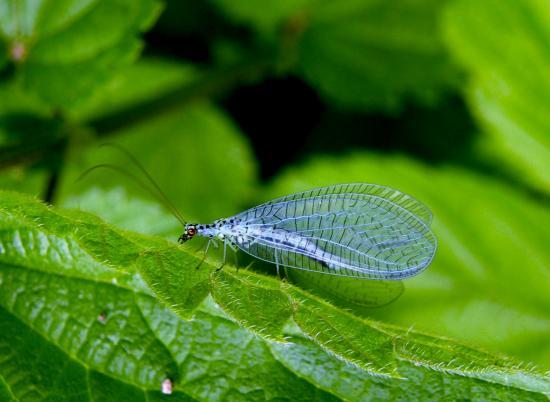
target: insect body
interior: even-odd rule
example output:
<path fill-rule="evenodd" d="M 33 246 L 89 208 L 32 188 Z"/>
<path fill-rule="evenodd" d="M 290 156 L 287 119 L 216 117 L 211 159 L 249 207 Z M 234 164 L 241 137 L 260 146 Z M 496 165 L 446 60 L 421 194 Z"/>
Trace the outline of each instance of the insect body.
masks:
<path fill-rule="evenodd" d="M 427 207 L 404 193 L 379 185 L 359 183 L 329 186 L 279 198 L 245 211 L 227 219 L 218 220 L 211 224 L 187 224 L 179 242 L 184 242 L 197 235 L 209 238 L 207 249 L 212 241 L 222 241 L 224 245 L 224 261 L 226 246 L 238 248 L 255 257 L 275 264 L 278 271 L 280 266 L 340 276 L 379 280 L 397 280 L 416 275 L 428 266 L 434 257 L 437 241 L 430 229 L 431 214 Z"/>
<path fill-rule="evenodd" d="M 400 280 L 417 274 L 427 267 L 433 259 L 438 244 L 430 228 L 432 216 L 426 206 L 405 194 L 387 187 L 370 184 L 343 184 L 316 189 L 276 199 L 245 211 L 232 217 L 216 221 L 211 224 L 188 224 L 143 166 L 128 151 L 116 144 L 104 144 L 122 153 L 144 176 L 145 182 L 119 165 L 101 164 L 91 167 L 81 175 L 81 179 L 98 168 L 107 168 L 127 176 L 165 205 L 182 224 L 185 229 L 179 240 L 183 243 L 196 236 L 202 236 L 208 239 L 205 256 L 211 243 L 223 241 L 225 263 L 227 245 L 235 250 L 240 249 L 258 258 L 276 264 L 278 272 L 280 266 L 297 269 L 288 273 L 294 279 L 311 288 L 328 292 L 341 298 L 365 307 L 380 306 L 391 302 L 400 296 L 404 288 Z M 357 282 L 354 278 L 371 280 Z M 311 273 L 323 273 L 329 275 L 316 275 Z"/>

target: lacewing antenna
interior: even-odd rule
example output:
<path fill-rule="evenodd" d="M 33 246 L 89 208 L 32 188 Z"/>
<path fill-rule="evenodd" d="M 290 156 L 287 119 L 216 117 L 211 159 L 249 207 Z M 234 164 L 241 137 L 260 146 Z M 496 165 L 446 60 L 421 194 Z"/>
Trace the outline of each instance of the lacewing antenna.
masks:
<path fill-rule="evenodd" d="M 81 180 L 94 171 L 98 169 L 109 169 L 117 172 L 129 178 L 167 207 L 183 226 L 185 226 L 186 222 L 180 212 L 162 191 L 158 185 L 144 167 L 138 162 L 136 158 L 123 148 L 114 144 L 103 144 L 100 146 L 109 146 L 116 149 L 125 155 L 145 176 L 148 182 L 145 182 L 135 175 L 121 167 L 113 164 L 98 164 L 91 167 L 85 171 L 78 177 L 77 181 Z M 152 184 L 153 188 L 148 187 L 148 183 Z"/>
<path fill-rule="evenodd" d="M 174 214 L 182 223 L 185 222 L 180 212 L 164 193 L 160 187 L 156 182 L 151 175 L 137 159 L 134 155 L 120 145 L 112 143 L 104 143 L 99 146 L 104 147 L 110 147 L 117 150 L 124 155 L 131 161 L 131 163 L 141 171 L 149 182 L 153 186 L 164 203 Z"/>

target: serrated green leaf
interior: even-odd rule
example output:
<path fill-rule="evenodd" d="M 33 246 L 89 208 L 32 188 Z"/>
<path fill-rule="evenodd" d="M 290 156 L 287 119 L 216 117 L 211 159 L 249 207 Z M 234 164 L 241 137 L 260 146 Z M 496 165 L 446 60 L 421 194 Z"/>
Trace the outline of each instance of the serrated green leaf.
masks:
<path fill-rule="evenodd" d="M 487 146 L 493 148 L 491 154 L 496 153 L 499 159 L 521 178 L 548 192 L 550 188 L 550 122 L 548 111 L 550 107 L 550 22 L 550 4 L 546 1 L 535 0 L 517 1 L 512 0 L 479 2 L 468 0 L 460 0 L 453 3 L 446 14 L 445 24 L 449 48 L 471 75 L 465 90 L 469 105 L 491 138 Z"/>
<path fill-rule="evenodd" d="M 118 69 L 134 60 L 141 47 L 138 36 L 143 30 L 147 29 L 161 11 L 160 3 L 156 0 L 135 1 L 123 0 L 111 1 L 89 0 L 82 2 L 67 0 L 52 2 L 38 2 L 1 0 L 0 5 L 0 24 L 1 40 L 10 51 L 12 61 L 19 65 L 18 72 L 19 78 L 31 92 L 35 92 L 49 104 L 55 107 L 69 108 L 91 95 L 114 75 Z"/>
<path fill-rule="evenodd" d="M 400 399 L 416 395 L 422 399 L 459 398 L 513 400 L 545 400 L 550 380 L 532 369 L 523 368 L 507 358 L 495 356 L 442 339 L 361 319 L 280 280 L 249 272 L 235 273 L 230 266 L 219 272 L 207 261 L 197 270 L 198 257 L 182 248 L 158 239 L 120 231 L 87 214 L 51 209 L 27 197 L 5 192 L 0 197 L 0 318 L 10 322 L 10 328 L 19 330 L 23 348 L 30 339 L 53 350 L 47 357 L 76 365 L 92 379 L 86 384 L 75 383 L 74 393 L 86 391 L 88 399 L 99 399 L 109 391 L 118 399 L 128 395 L 159 394 L 160 383 L 170 377 L 174 382 L 175 396 L 214 400 L 260 400 L 268 399 L 311 400 L 332 398 L 356 399 L 359 394 L 371 399 L 386 395 Z M 30 384 L 37 382 L 43 394 L 55 394 L 58 384 L 69 386 L 69 373 L 50 370 L 57 382 L 42 380 L 40 366 L 27 367 L 25 372 L 35 376 L 26 385 L 5 373 L 19 373 L 21 363 L 16 353 L 13 358 L 0 361 L 0 374 L 15 396 L 24 400 Z M 161 305 L 151 295 L 148 287 L 180 317 Z M 10 346 L 10 337 L 2 334 L 3 344 Z M 195 317 L 190 321 L 184 320 L 191 314 Z M 311 371 L 314 360 L 317 371 Z"/>
<path fill-rule="evenodd" d="M 550 257 L 547 245 L 550 241 L 549 233 L 546 229 L 550 223 L 550 211 L 536 202 L 493 179 L 480 177 L 459 169 L 447 168 L 432 168 L 401 157 L 385 157 L 364 153 L 356 153 L 342 158 L 330 157 L 319 157 L 302 166 L 286 172 L 277 179 L 263 198 L 267 199 L 329 184 L 345 182 L 368 182 L 390 186 L 414 196 L 429 206 L 434 215 L 433 229 L 439 244 L 435 259 L 431 266 L 421 275 L 404 282 L 406 289 L 402 297 L 388 306 L 374 310 L 365 310 L 365 314 L 404 325 L 439 333 L 519 356 L 525 360 L 535 361 L 545 366 L 550 365 L 550 351 L 547 340 L 550 335 L 550 305 L 547 295 L 550 279 L 547 268 Z M 347 296 L 346 288 L 334 288 L 339 295 Z M 303 280 L 308 280 L 312 275 L 302 274 Z M 349 298 L 345 298 L 344 306 L 349 306 Z"/>
<path fill-rule="evenodd" d="M 313 343 L 301 337 L 295 336 L 289 339 L 290 343 L 286 345 L 272 344 L 271 349 L 278 360 L 302 377 L 317 384 L 322 389 L 330 389 L 336 395 L 346 400 L 439 400 L 443 399 L 454 400 L 468 399 L 485 400 L 535 400 L 539 397 L 535 394 L 527 394 L 519 390 L 507 387 L 484 387 L 484 381 L 458 376 L 449 376 L 443 371 L 429 371 L 419 370 L 420 362 L 406 359 L 399 360 L 399 371 L 408 380 L 404 381 L 395 380 L 389 381 L 383 378 L 372 377 L 360 369 L 332 357 Z"/>
<path fill-rule="evenodd" d="M 298 283 L 303 287 L 313 292 L 322 296 L 337 297 L 341 299 L 343 304 L 348 303 L 364 307 L 378 307 L 386 305 L 394 301 L 400 297 L 405 289 L 402 281 L 364 281 L 349 277 L 341 277 L 330 275 L 313 275 L 307 271 L 287 269 L 286 274 L 292 281 Z"/>
<path fill-rule="evenodd" d="M 68 218 L 27 200 L 6 197 L 2 194 L 0 230 L 0 322 L 6 324 L 0 335 L 0 347 L 4 352 L 0 361 L 0 375 L 7 385 L 7 390 L 19 400 L 42 400 L 49 397 L 53 400 L 106 400 L 126 400 L 131 397 L 137 400 L 155 400 L 159 398 L 161 381 L 169 377 L 175 382 L 173 400 L 192 400 L 187 395 L 200 400 L 258 400 L 282 398 L 307 400 L 330 399 L 328 395 L 292 374 L 273 359 L 263 342 L 230 321 L 214 306 L 204 305 L 191 322 L 182 321 L 152 298 L 147 288 L 133 274 L 116 271 L 82 250 L 80 240 L 98 257 L 95 240 L 100 236 L 109 244 L 119 235 L 105 232 L 90 215 L 79 223 L 100 232 L 87 236 L 84 230 L 75 230 L 69 235 Z M 115 242 L 111 250 L 118 250 L 118 256 L 110 256 L 110 263 L 129 264 L 131 254 L 120 250 L 121 242 Z M 4 211 L 7 206 L 19 217 L 7 216 Z M 20 215 L 24 209 L 29 215 Z"/>

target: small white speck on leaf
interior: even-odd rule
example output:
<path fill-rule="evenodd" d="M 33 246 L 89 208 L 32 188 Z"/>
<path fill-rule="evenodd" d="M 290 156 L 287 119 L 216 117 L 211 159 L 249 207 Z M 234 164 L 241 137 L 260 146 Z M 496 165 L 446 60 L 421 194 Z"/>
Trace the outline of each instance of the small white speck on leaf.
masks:
<path fill-rule="evenodd" d="M 161 388 L 161 392 L 164 394 L 168 395 L 172 394 L 173 390 L 173 383 L 171 379 L 167 378 L 162 383 Z"/>

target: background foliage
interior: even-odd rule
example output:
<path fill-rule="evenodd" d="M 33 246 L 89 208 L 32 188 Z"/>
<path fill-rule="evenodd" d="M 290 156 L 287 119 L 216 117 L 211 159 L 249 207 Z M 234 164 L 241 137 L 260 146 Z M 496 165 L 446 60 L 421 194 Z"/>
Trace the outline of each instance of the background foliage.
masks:
<path fill-rule="evenodd" d="M 138 0 L 41 2 L 0 0 L 0 189 L 0 203 L 0 400 L 161 399 L 160 384 L 166 377 L 174 381 L 174 399 L 345 399 L 385 398 L 546 400 L 550 385 L 544 371 L 550 369 L 550 230 L 550 5 L 547 0 L 443 1 L 315 0 L 283 1 L 211 0 L 203 2 Z M 433 227 L 441 246 L 430 269 L 405 283 L 406 291 L 395 303 L 376 309 L 363 307 L 352 283 L 327 283 L 320 276 L 288 273 L 292 284 L 272 278 L 274 268 L 239 256 L 241 271 L 229 266 L 216 274 L 219 257 L 214 253 L 197 272 L 199 241 L 176 249 L 173 244 L 182 228 L 154 199 L 127 177 L 100 170 L 77 182 L 82 172 L 96 163 L 112 163 L 131 168 L 115 149 L 98 146 L 106 141 L 124 145 L 144 164 L 189 221 L 207 221 L 226 216 L 270 198 L 326 184 L 361 181 L 393 186 L 425 202 L 435 212 Z M 54 204 L 54 211 L 19 193 L 27 193 Z M 90 211 L 91 215 L 61 207 Z"/>

